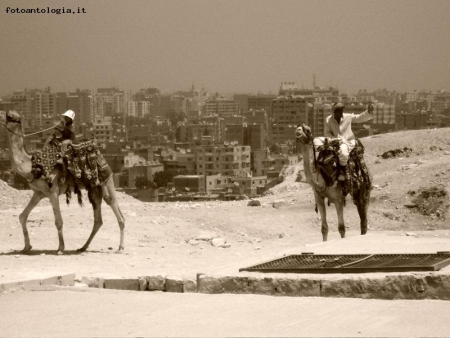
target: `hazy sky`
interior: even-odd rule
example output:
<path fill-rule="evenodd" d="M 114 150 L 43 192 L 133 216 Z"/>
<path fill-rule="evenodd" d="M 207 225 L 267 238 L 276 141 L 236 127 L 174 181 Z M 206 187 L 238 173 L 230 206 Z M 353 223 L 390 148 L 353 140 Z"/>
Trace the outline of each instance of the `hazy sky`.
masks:
<path fill-rule="evenodd" d="M 51 87 L 53 92 L 114 86 L 135 90 L 154 86 L 165 92 L 188 89 L 192 84 L 214 92 L 277 92 L 282 81 L 295 81 L 307 88 L 311 88 L 315 73 L 317 85 L 326 86 L 333 85 L 350 94 L 360 88 L 370 90 L 385 88 L 398 91 L 450 89 L 450 0 L 321 1 L 279 0 L 274 1 L 258 0 L 221 1 L 217 0 L 110 0 L 106 1 L 0 0 L 0 96 L 18 89 Z M 85 8 L 86 14 L 5 14 L 7 8 Z"/>

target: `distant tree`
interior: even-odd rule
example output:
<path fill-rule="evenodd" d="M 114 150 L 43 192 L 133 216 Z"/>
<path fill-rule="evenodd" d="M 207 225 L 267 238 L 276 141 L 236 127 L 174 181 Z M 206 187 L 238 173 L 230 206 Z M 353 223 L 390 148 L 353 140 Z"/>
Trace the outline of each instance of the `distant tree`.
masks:
<path fill-rule="evenodd" d="M 450 116 L 450 107 L 445 109 L 444 109 L 441 114 L 446 116 Z"/>
<path fill-rule="evenodd" d="M 277 154 L 281 153 L 281 147 L 276 143 L 274 143 L 270 145 L 269 148 L 271 154 Z"/>
<path fill-rule="evenodd" d="M 164 187 L 166 187 L 169 182 L 172 182 L 174 176 L 175 176 L 172 172 L 168 171 L 160 171 L 153 174 L 153 181 L 156 185 L 157 188 Z"/>
<path fill-rule="evenodd" d="M 151 181 L 150 181 L 143 176 L 139 176 L 135 178 L 135 185 L 138 190 L 142 190 L 151 188 L 155 188 L 155 183 Z"/>

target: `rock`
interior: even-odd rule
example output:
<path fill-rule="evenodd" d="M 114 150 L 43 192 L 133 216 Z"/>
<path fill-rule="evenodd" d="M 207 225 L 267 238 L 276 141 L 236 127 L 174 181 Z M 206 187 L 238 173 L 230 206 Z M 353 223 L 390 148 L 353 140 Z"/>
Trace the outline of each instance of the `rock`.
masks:
<path fill-rule="evenodd" d="M 156 276 L 151 276 L 147 277 L 148 285 L 147 284 L 147 289 L 151 291 L 165 291 L 165 283 L 166 279 L 164 276 L 158 275 Z"/>
<path fill-rule="evenodd" d="M 236 199 L 241 200 L 247 200 L 250 198 L 246 195 L 241 195 Z"/>
<path fill-rule="evenodd" d="M 214 246 L 219 247 L 226 244 L 226 239 L 224 238 L 215 238 L 211 240 L 211 245 Z"/>
<path fill-rule="evenodd" d="M 443 151 L 444 155 L 450 155 L 450 151 L 444 151 L 444 153 Z"/>
<path fill-rule="evenodd" d="M 272 207 L 278 209 L 287 205 L 287 202 L 285 200 L 281 199 L 279 200 L 277 200 L 272 203 Z"/>
<path fill-rule="evenodd" d="M 222 248 L 230 248 L 231 246 L 231 244 L 230 244 L 226 243 L 228 244 L 223 244 L 218 247 Z"/>
<path fill-rule="evenodd" d="M 406 236 L 412 236 L 416 237 L 418 235 L 414 233 L 406 233 Z"/>
<path fill-rule="evenodd" d="M 217 234 L 205 232 L 201 232 L 195 239 L 195 240 L 200 241 L 211 241 L 216 235 Z"/>
<path fill-rule="evenodd" d="M 246 205 L 249 206 L 253 206 L 251 207 L 256 206 L 261 206 L 261 202 L 258 200 L 252 200 Z"/>
<path fill-rule="evenodd" d="M 184 279 L 183 284 L 183 293 L 197 293 L 197 282 L 193 280 L 188 279 Z"/>
<path fill-rule="evenodd" d="M 437 147 L 435 146 L 431 146 L 430 149 L 432 151 L 436 151 L 437 149 Z"/>
<path fill-rule="evenodd" d="M 188 244 L 195 246 L 199 244 L 200 243 L 199 241 L 195 239 L 192 239 L 188 241 Z"/>
<path fill-rule="evenodd" d="M 144 291 L 147 290 L 148 284 L 148 282 L 147 277 L 139 277 L 139 289 L 140 291 Z"/>

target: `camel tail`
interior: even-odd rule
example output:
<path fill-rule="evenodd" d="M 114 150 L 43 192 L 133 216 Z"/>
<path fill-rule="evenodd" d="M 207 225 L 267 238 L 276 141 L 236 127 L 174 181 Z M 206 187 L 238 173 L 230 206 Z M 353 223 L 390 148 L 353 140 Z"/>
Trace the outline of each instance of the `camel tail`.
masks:
<path fill-rule="evenodd" d="M 80 189 L 78 185 L 75 182 L 74 191 L 77 195 L 78 203 L 81 207 L 85 206 L 83 204 L 82 198 L 82 194 Z"/>

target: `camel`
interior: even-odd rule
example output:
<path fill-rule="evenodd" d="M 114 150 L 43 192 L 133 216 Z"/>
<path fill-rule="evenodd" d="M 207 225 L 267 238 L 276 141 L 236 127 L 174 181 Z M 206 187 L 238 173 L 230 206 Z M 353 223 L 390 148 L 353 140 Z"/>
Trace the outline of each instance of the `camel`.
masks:
<path fill-rule="evenodd" d="M 6 113 L 6 124 L 1 123 L 6 127 L 8 132 L 9 144 L 12 167 L 15 172 L 27 179 L 30 189 L 34 192 L 28 204 L 19 216 L 19 220 L 23 230 L 25 246 L 22 252 L 29 253 L 32 248 L 27 228 L 27 220 L 31 212 L 38 204 L 45 197 L 49 199 L 52 206 L 55 219 L 55 224 L 58 233 L 59 243 L 57 254 L 63 254 L 65 247 L 63 233 L 63 221 L 60 208 L 59 196 L 66 193 L 69 189 L 76 192 L 74 183 L 70 180 L 64 180 L 64 182 L 60 182 L 58 169 L 53 169 L 56 175 L 51 188 L 43 178 L 35 179 L 31 171 L 32 167 L 31 156 L 27 154 L 24 148 L 24 136 L 20 114 L 14 111 L 10 111 Z M 89 200 L 92 205 L 94 214 L 94 222 L 92 231 L 86 243 L 76 251 L 81 252 L 85 252 L 103 223 L 101 209 L 102 199 L 111 207 L 117 219 L 120 230 L 120 243 L 119 248 L 115 253 L 123 253 L 124 249 L 124 234 L 125 220 L 119 207 L 112 176 L 110 176 L 101 186 L 93 187 L 85 185 L 88 194 Z M 83 184 L 79 185 L 83 188 Z"/>
<path fill-rule="evenodd" d="M 328 226 L 326 218 L 326 210 L 325 199 L 327 198 L 329 203 L 334 203 L 338 217 L 338 230 L 342 238 L 345 238 L 345 234 L 346 230 L 344 220 L 344 214 L 345 198 L 342 192 L 341 184 L 336 182 L 330 187 L 326 187 L 324 179 L 317 168 L 310 168 L 313 166 L 311 162 L 310 155 L 312 148 L 312 143 L 313 139 L 311 129 L 304 125 L 296 129 L 296 135 L 303 157 L 305 177 L 307 181 L 312 187 L 314 192 L 316 205 L 321 217 L 321 229 L 323 241 L 327 241 L 328 233 Z M 353 191 L 352 197 L 353 201 L 357 208 L 360 219 L 361 236 L 367 234 L 367 216 L 370 197 L 371 185 L 367 186 L 361 184 L 361 188 Z M 370 182 L 372 178 L 369 172 Z"/>

